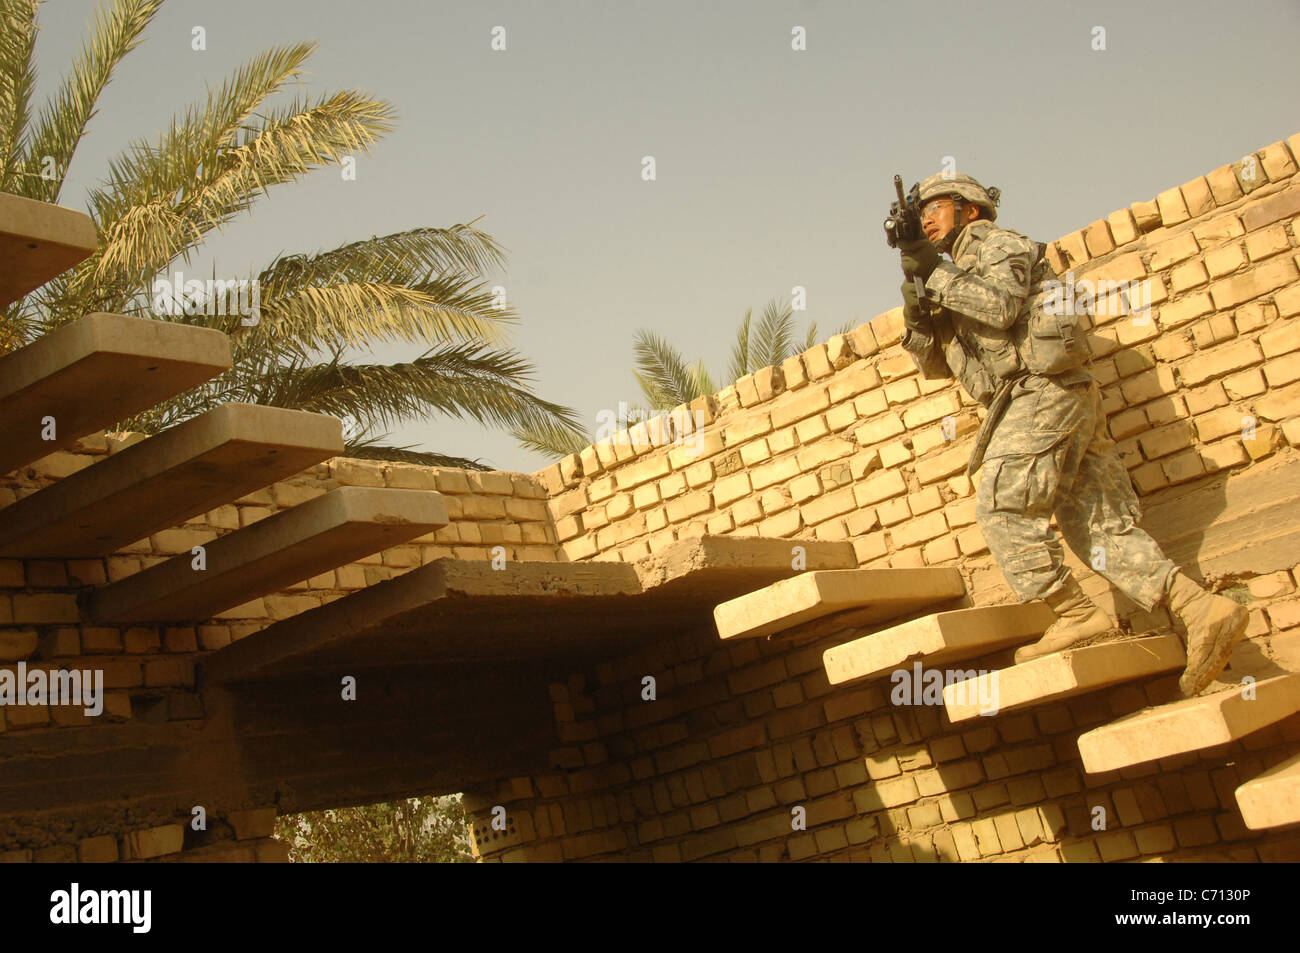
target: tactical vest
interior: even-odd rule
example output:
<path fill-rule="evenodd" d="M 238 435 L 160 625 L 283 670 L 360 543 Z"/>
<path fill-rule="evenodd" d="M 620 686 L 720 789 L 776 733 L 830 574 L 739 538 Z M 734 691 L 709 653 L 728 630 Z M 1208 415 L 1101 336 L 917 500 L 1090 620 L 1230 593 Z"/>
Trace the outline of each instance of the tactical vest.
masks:
<path fill-rule="evenodd" d="M 1035 243 L 1037 251 L 1030 271 L 1027 295 L 1013 324 L 1006 330 L 956 316 L 951 326 L 956 335 L 940 334 L 949 366 L 974 398 L 984 403 L 996 388 L 998 382 L 1028 372 L 1046 375 L 1060 374 L 1081 366 L 1089 357 L 1083 328 L 1076 315 L 1062 313 L 1065 309 L 1044 305 L 1060 303 L 1060 294 L 1053 296 L 1051 283 L 1060 281 L 1045 256 L 1045 243 Z M 977 229 L 954 263 L 963 270 L 974 271 L 977 265 L 979 248 L 988 232 L 997 227 L 978 221 L 967 227 Z"/>
<path fill-rule="evenodd" d="M 1038 243 L 1038 256 L 1031 274 L 1031 283 L 1021 315 L 1011 329 L 1016 349 L 1025 367 L 1034 374 L 1057 375 L 1081 366 L 1091 357 L 1085 335 L 1086 328 L 1072 306 L 1064 307 L 1059 292 L 1059 277 L 1045 258 L 1046 244 Z M 1044 288 L 1050 281 L 1054 284 Z"/>

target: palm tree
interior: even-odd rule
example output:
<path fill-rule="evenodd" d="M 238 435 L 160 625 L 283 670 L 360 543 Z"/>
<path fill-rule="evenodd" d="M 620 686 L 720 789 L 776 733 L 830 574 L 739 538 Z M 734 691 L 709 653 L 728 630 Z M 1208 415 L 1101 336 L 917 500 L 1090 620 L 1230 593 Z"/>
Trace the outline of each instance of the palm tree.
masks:
<path fill-rule="evenodd" d="M 190 259 L 208 235 L 250 208 L 260 194 L 369 148 L 394 126 L 392 106 L 353 90 L 268 108 L 265 101 L 297 81 L 315 44 L 301 44 L 264 51 L 234 73 L 200 105 L 175 118 L 156 140 L 139 139 L 109 164 L 107 179 L 89 192 L 87 210 L 99 230 L 99 248 L 90 258 L 7 308 L 0 318 L 0 351 L 17 347 L 91 310 L 141 315 L 217 328 L 230 334 L 234 361 L 231 372 L 120 424 L 150 434 L 226 401 L 242 401 L 347 416 L 357 421 L 347 454 L 482 469 L 479 461 L 383 445 L 382 432 L 403 420 L 438 411 L 511 428 L 524 427 L 544 433 L 574 426 L 574 411 L 533 396 L 526 383 L 533 369 L 514 352 L 500 348 L 517 314 L 495 302 L 480 273 L 505 262 L 499 245 L 471 222 L 444 228 L 421 228 L 370 238 L 318 253 L 280 255 L 255 277 L 260 293 L 260 320 L 246 327 L 241 314 L 158 313 L 154 279 Z M 4 0 L 0 22 L 0 191 L 58 203 L 66 170 L 116 66 L 138 43 L 163 0 L 115 0 L 97 9 L 91 34 L 51 102 L 32 118 L 36 0 Z M 407 341 L 427 346 L 419 358 L 391 365 L 348 362 L 345 355 L 383 341 Z"/>
<path fill-rule="evenodd" d="M 667 411 L 720 390 L 702 359 L 689 366 L 674 345 L 653 332 L 642 330 L 635 335 L 634 354 L 637 368 L 634 373 L 649 408 L 659 411 Z M 817 323 L 812 321 L 802 347 L 795 347 L 793 310 L 790 302 L 773 299 L 768 302 L 756 331 L 752 330 L 752 308 L 748 309 L 740 326 L 725 379 L 732 382 L 761 368 L 777 364 L 816 345 L 818 338 Z M 589 432 L 576 427 L 571 430 L 517 428 L 513 434 L 526 447 L 558 457 L 578 452 L 594 442 Z M 846 322 L 831 334 L 849 333 L 852 322 Z M 630 414 L 628 423 L 635 423 L 649 415 Z"/>

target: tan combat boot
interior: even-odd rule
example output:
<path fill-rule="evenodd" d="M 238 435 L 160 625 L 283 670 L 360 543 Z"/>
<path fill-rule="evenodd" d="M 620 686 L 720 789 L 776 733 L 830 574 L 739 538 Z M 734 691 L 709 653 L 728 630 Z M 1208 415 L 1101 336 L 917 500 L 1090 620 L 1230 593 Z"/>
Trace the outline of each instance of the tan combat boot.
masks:
<path fill-rule="evenodd" d="M 1187 665 L 1178 685 L 1184 697 L 1191 697 L 1199 693 L 1217 677 L 1225 667 L 1233 648 L 1244 634 L 1249 622 L 1249 612 L 1245 607 L 1226 597 L 1214 594 L 1200 587 L 1176 569 L 1167 582 L 1168 606 L 1187 632 L 1186 643 Z"/>
<path fill-rule="evenodd" d="M 1115 629 L 1115 622 L 1088 598 L 1071 575 L 1063 587 L 1043 599 L 1058 617 L 1037 642 L 1020 647 L 1015 653 L 1014 660 L 1017 665 L 1035 658 L 1065 650 L 1073 645 Z"/>

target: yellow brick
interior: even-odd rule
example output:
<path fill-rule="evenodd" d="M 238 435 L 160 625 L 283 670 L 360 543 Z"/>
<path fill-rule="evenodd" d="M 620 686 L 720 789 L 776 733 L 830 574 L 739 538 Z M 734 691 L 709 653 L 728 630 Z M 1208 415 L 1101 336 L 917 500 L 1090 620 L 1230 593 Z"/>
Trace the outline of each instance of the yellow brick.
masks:
<path fill-rule="evenodd" d="M 924 545 L 922 552 L 926 565 L 936 565 L 957 559 L 959 554 L 956 537 L 945 536 Z"/>
<path fill-rule="evenodd" d="M 1270 387 L 1279 387 L 1300 379 L 1300 354 L 1293 353 L 1264 362 L 1264 369 L 1265 377 Z"/>
<path fill-rule="evenodd" d="M 1130 208 L 1140 232 L 1145 233 L 1153 230 L 1161 224 L 1159 208 L 1155 199 L 1148 201 L 1131 203 Z"/>
<path fill-rule="evenodd" d="M 713 487 L 713 498 L 714 506 L 719 508 L 748 495 L 751 489 L 749 475 L 746 471 L 740 472 L 717 480 Z"/>
<path fill-rule="evenodd" d="M 1131 213 L 1127 208 L 1110 214 L 1107 219 L 1112 238 L 1117 246 L 1121 246 L 1135 240 L 1138 234 L 1136 223 Z"/>
<path fill-rule="evenodd" d="M 1153 272 L 1162 270 L 1190 258 L 1200 250 L 1195 237 L 1191 232 L 1186 232 L 1174 238 L 1161 242 L 1153 247 L 1151 259 L 1149 263 L 1149 270 Z"/>
<path fill-rule="evenodd" d="M 945 534 L 948 530 L 947 522 L 941 511 L 913 519 L 890 531 L 895 546 L 902 548 L 930 540 Z"/>
<path fill-rule="evenodd" d="M 856 443 L 863 446 L 878 443 L 891 437 L 903 433 L 906 429 L 902 419 L 897 413 L 890 413 L 878 419 L 864 423 L 855 433 Z"/>
<path fill-rule="evenodd" d="M 1242 236 L 1246 232 L 1236 214 L 1224 214 L 1193 226 L 1192 233 L 1202 249 L 1210 248 L 1234 238 Z"/>
<path fill-rule="evenodd" d="M 1232 167 L 1225 165 L 1206 175 L 1207 181 L 1215 200 L 1218 205 L 1224 205 L 1236 200 L 1243 195 Z"/>
<path fill-rule="evenodd" d="M 1164 226 L 1172 226 L 1187 220 L 1191 217 L 1181 191 L 1176 187 L 1160 193 L 1155 199 L 1160 212 L 1161 221 Z"/>
<path fill-rule="evenodd" d="M 1252 262 L 1289 249 L 1290 245 L 1284 227 L 1280 222 L 1266 228 L 1252 233 L 1246 238 L 1246 249 Z"/>
<path fill-rule="evenodd" d="M 130 833 L 123 839 L 124 859 L 148 859 L 178 852 L 182 849 L 183 839 L 183 827 L 179 824 L 172 824 Z"/>
<path fill-rule="evenodd" d="M 817 385 L 798 392 L 793 396 L 785 397 L 771 407 L 771 425 L 777 428 L 784 427 L 820 412 L 830 405 L 828 388 L 824 385 Z"/>
<path fill-rule="evenodd" d="M 1108 253 L 1116 248 L 1116 243 L 1111 236 L 1107 221 L 1099 220 L 1092 223 L 1083 230 L 1083 235 L 1089 257 L 1094 258 Z"/>
<path fill-rule="evenodd" d="M 1211 277 L 1218 278 L 1234 271 L 1246 263 L 1245 256 L 1239 243 L 1233 243 L 1207 252 L 1204 259 L 1205 269 Z M 1177 291 L 1179 286 L 1176 279 L 1179 270 L 1175 269 L 1173 275 L 1175 279 L 1173 283 Z"/>
<path fill-rule="evenodd" d="M 971 555 L 986 551 L 988 546 L 982 533 L 978 527 L 970 527 L 957 534 L 956 538 L 962 553 L 967 555 Z"/>
<path fill-rule="evenodd" d="M 1206 213 L 1214 208 L 1214 199 L 1208 184 L 1204 177 L 1199 177 L 1182 185 L 1180 189 L 1187 209 L 1191 217 L 1197 217 Z"/>
<path fill-rule="evenodd" d="M 815 525 L 833 517 L 843 515 L 858 506 L 855 500 L 853 487 L 846 487 L 826 494 L 802 506 L 802 517 L 808 525 Z"/>
<path fill-rule="evenodd" d="M 1261 163 L 1271 182 L 1295 175 L 1298 168 L 1285 142 L 1278 141 L 1267 146 L 1260 151 Z"/>
<path fill-rule="evenodd" d="M 1274 297 L 1277 313 L 1284 317 L 1291 317 L 1300 314 L 1300 284 L 1296 284 L 1277 292 Z"/>
<path fill-rule="evenodd" d="M 1204 356 L 1189 360 L 1179 368 L 1179 374 L 1184 384 L 1194 386 L 1212 378 L 1256 364 L 1263 358 L 1255 341 L 1243 340 L 1229 346 L 1217 347 Z"/>
<path fill-rule="evenodd" d="M 1259 340 L 1265 357 L 1269 358 L 1300 349 L 1300 321 L 1287 321 L 1261 334 Z"/>
<path fill-rule="evenodd" d="M 901 474 L 893 470 L 887 470 L 879 473 L 862 482 L 855 488 L 857 503 L 862 506 L 871 505 L 902 494 L 907 490 L 906 483 Z"/>
<path fill-rule="evenodd" d="M 804 387 L 808 382 L 808 376 L 804 368 L 800 355 L 793 355 L 782 362 L 780 366 L 787 390 L 791 391 Z"/>
<path fill-rule="evenodd" d="M 1060 238 L 1057 243 L 1065 257 L 1066 262 L 1069 267 L 1075 267 L 1088 261 L 1089 255 L 1083 233 L 1080 229 Z"/>
<path fill-rule="evenodd" d="M 1157 321 L 1161 329 L 1176 327 L 1189 321 L 1208 313 L 1214 309 L 1208 294 L 1199 292 L 1187 295 L 1172 303 L 1161 306 L 1157 311 Z"/>
<path fill-rule="evenodd" d="M 817 474 L 813 473 L 801 476 L 789 482 L 789 495 L 794 502 L 799 503 L 816 498 L 822 491 L 821 481 Z"/>
<path fill-rule="evenodd" d="M 949 391 L 938 396 L 924 401 L 907 409 L 902 417 L 907 428 L 915 428 L 941 419 L 960 410 L 961 404 L 961 399 L 956 393 Z"/>

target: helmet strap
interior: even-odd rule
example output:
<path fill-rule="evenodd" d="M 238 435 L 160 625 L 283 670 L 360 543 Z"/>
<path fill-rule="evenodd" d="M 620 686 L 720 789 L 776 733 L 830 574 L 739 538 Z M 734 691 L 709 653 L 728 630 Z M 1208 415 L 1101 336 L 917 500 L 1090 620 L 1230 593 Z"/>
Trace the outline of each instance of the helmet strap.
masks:
<path fill-rule="evenodd" d="M 953 212 L 954 226 L 934 244 L 941 253 L 950 253 L 956 239 L 963 229 L 965 224 L 960 221 L 965 202 L 959 196 L 953 195 L 951 199 L 953 204 Z"/>

